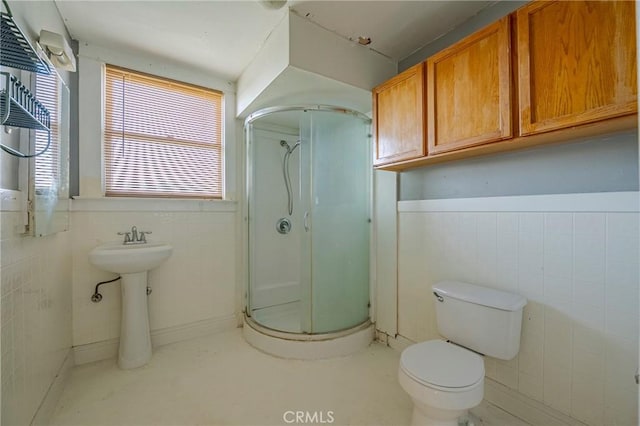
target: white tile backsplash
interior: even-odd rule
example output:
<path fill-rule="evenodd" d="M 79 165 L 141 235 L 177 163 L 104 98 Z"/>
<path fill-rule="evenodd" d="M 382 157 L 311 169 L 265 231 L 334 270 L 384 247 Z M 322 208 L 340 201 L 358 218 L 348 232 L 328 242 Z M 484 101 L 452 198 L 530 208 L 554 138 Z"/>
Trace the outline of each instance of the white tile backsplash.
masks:
<path fill-rule="evenodd" d="M 574 280 L 574 291 L 573 298 L 574 304 L 578 309 L 583 307 L 596 309 L 599 311 L 604 311 L 605 303 L 605 285 L 604 281 L 594 281 L 579 279 Z"/>
<path fill-rule="evenodd" d="M 518 285 L 518 260 L 519 254 L 518 250 L 519 244 L 519 235 L 518 231 L 519 225 L 518 215 L 515 213 L 497 213 L 497 258 L 501 260 L 496 264 L 496 287 L 508 291 L 517 291 Z"/>
<path fill-rule="evenodd" d="M 497 279 L 498 247 L 497 249 L 497 217 L 495 213 L 479 213 L 477 219 L 477 251 L 478 255 L 477 274 L 476 281 L 479 283 L 495 283 Z"/>
<path fill-rule="evenodd" d="M 573 294 L 573 281 L 571 276 L 567 277 L 558 276 L 545 274 L 543 278 L 544 282 L 544 290 L 545 300 L 549 305 L 554 306 L 558 304 L 566 305 L 570 305 Z"/>
<path fill-rule="evenodd" d="M 552 212 L 462 212 L 430 210 L 422 212 L 413 207 L 411 212 L 400 210 L 398 223 L 399 229 L 399 334 L 416 342 L 438 337 L 433 304 L 430 297 L 430 286 L 443 279 L 464 279 L 480 284 L 523 294 L 530 300 L 524 311 L 520 354 L 512 361 L 486 360 L 487 375 L 501 383 L 590 425 L 621 425 L 638 424 L 638 390 L 633 380 L 638 361 L 639 314 L 638 310 L 639 274 L 638 214 L 611 212 Z"/>
<path fill-rule="evenodd" d="M 605 276 L 606 254 L 606 232 L 605 227 L 606 215 L 603 213 L 576 213 L 575 216 L 574 257 L 574 272 L 576 280 L 581 280 L 593 282 L 604 282 Z"/>
<path fill-rule="evenodd" d="M 572 323 L 570 318 L 561 311 L 549 307 L 545 307 L 545 314 L 544 349 L 544 366 L 553 366 L 553 369 L 562 369 L 570 372 L 572 365 Z"/>
<path fill-rule="evenodd" d="M 572 317 L 575 323 L 590 328 L 599 332 L 604 332 L 604 322 L 605 314 L 604 307 L 596 307 L 586 304 L 581 304 L 574 301 L 572 308 Z"/>
<path fill-rule="evenodd" d="M 518 361 L 517 357 L 512 360 L 508 361 L 499 360 L 495 360 L 496 362 L 495 375 L 494 379 L 499 382 L 515 390 L 519 389 L 518 388 L 518 378 L 519 374 Z"/>
<path fill-rule="evenodd" d="M 571 416 L 590 425 L 600 425 L 604 424 L 604 387 L 600 381 L 592 380 L 585 378 L 574 376 L 571 397 Z"/>
<path fill-rule="evenodd" d="M 541 401 L 543 397 L 543 375 L 531 375 L 520 372 L 519 375 L 519 384 L 518 391 L 523 394 L 533 399 Z"/>
<path fill-rule="evenodd" d="M 608 381 L 605 388 L 604 424 L 614 426 L 624 426 L 637 424 L 637 410 L 635 410 L 637 402 L 637 394 L 636 390 L 637 385 L 635 383 L 631 386 L 622 386 L 617 382 Z"/>
<path fill-rule="evenodd" d="M 553 366 L 546 366 L 544 372 L 543 395 L 543 402 L 565 414 L 570 415 L 571 413 L 571 395 L 572 377 L 570 372 L 563 368 L 557 368 Z"/>

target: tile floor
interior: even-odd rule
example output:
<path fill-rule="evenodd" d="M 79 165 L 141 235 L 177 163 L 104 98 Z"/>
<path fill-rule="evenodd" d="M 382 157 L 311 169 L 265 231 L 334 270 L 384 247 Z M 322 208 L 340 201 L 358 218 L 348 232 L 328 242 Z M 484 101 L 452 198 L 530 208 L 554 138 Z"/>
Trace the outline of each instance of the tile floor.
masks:
<path fill-rule="evenodd" d="M 157 348 L 150 363 L 142 368 L 127 371 L 119 370 L 114 359 L 75 367 L 51 421 L 52 425 L 285 425 L 286 411 L 307 411 L 318 416 L 316 424 L 327 423 L 331 417 L 334 425 L 409 425 L 412 404 L 399 386 L 396 378 L 399 353 L 376 342 L 364 351 L 348 357 L 316 361 L 304 361 L 279 359 L 256 350 L 242 339 L 241 329 L 231 331 Z M 482 418 L 482 426 L 503 425 L 525 425 L 522 421 L 487 403 L 483 403 L 474 413 Z"/>

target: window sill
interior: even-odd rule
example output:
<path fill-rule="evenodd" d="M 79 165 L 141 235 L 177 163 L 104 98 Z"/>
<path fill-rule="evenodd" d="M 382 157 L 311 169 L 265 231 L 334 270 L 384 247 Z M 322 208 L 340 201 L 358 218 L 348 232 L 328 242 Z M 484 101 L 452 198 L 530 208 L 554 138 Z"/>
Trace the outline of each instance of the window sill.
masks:
<path fill-rule="evenodd" d="M 235 212 L 237 208 L 237 202 L 228 200 L 177 199 L 167 198 L 140 198 L 118 197 L 76 197 L 71 202 L 71 211 L 77 212 L 96 211 L 131 211 L 138 212 L 142 211 L 155 212 Z"/>

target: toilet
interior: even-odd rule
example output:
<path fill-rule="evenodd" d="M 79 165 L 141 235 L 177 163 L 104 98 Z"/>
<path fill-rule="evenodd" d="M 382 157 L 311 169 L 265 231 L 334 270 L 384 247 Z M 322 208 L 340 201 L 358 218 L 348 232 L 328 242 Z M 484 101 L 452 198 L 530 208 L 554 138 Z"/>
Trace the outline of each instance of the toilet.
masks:
<path fill-rule="evenodd" d="M 433 286 L 438 332 L 448 340 L 431 340 L 411 345 L 402 352 L 398 374 L 400 386 L 411 396 L 414 405 L 411 425 L 457 426 L 459 418 L 468 416 L 468 410 L 482 402 L 484 391 L 484 362 L 481 355 L 507 360 L 514 358 L 519 350 L 523 308 L 527 302 L 525 298 L 519 295 L 462 282 L 444 281 Z"/>

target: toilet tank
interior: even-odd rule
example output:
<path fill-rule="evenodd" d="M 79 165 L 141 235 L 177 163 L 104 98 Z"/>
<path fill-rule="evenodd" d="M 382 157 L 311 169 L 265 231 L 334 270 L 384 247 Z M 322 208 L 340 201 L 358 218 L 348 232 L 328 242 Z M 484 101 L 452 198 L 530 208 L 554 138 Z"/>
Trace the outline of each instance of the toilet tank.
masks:
<path fill-rule="evenodd" d="M 485 355 L 505 360 L 513 359 L 519 351 L 523 308 L 527 302 L 525 298 L 519 295 L 471 284 L 453 281 L 444 281 L 433 286 L 433 292 L 436 299 L 436 314 L 438 330 L 441 335 L 453 342 Z"/>

